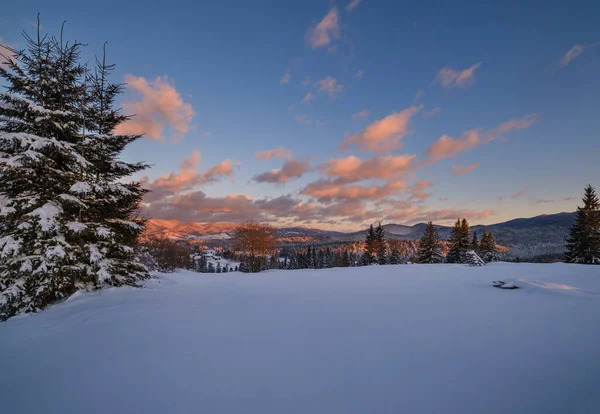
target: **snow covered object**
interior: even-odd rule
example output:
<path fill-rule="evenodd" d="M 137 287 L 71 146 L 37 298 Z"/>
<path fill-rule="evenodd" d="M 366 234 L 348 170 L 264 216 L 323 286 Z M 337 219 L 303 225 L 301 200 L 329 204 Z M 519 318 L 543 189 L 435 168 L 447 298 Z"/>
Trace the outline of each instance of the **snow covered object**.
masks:
<path fill-rule="evenodd" d="M 470 267 L 471 266 L 483 266 L 485 265 L 485 261 L 473 250 L 468 250 L 466 253 L 466 260 Z"/>
<path fill-rule="evenodd" d="M 490 230 L 489 232 L 484 232 L 480 245 L 479 251 L 483 259 L 487 262 L 495 262 L 499 260 L 498 249 L 493 234 Z"/>
<path fill-rule="evenodd" d="M 442 253 L 441 246 L 438 233 L 432 222 L 429 222 L 425 230 L 419 243 L 418 253 L 418 262 L 426 264 L 442 263 L 444 260 Z"/>
<path fill-rule="evenodd" d="M 589 184 L 585 189 L 585 194 L 583 198 L 583 207 L 578 207 L 577 209 L 575 222 L 569 231 L 569 235 L 567 241 L 566 261 L 570 263 L 595 264 L 600 264 L 600 202 L 593 187 Z"/>
<path fill-rule="evenodd" d="M 137 281 L 150 276 L 134 255 L 134 247 L 143 229 L 143 221 L 134 217 L 145 191 L 138 182 L 126 183 L 124 178 L 147 167 L 142 163 L 125 163 L 116 158 L 125 146 L 141 137 L 113 135 L 114 127 L 128 119 L 113 109 L 113 98 L 122 91 L 122 86 L 108 83 L 107 76 L 113 67 L 99 61 L 92 74 L 79 62 L 81 43 L 64 44 L 62 39 L 39 35 L 34 39 L 25 35 L 28 47 L 22 51 L 11 50 L 15 55 L 1 57 L 6 63 L 0 67 L 0 76 L 7 89 L 0 94 L 0 197 L 4 199 L 0 205 L 0 321 L 20 312 L 34 312 L 81 289 L 97 289 L 105 286 L 136 285 Z"/>

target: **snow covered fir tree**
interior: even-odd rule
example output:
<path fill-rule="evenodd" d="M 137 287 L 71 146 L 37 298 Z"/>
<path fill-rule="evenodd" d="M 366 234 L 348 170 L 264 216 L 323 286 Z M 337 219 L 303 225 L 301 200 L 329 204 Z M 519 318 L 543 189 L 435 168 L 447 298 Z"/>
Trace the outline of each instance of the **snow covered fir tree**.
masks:
<path fill-rule="evenodd" d="M 595 264 L 600 264 L 600 203 L 594 188 L 589 184 L 585 189 L 585 193 L 583 199 L 583 207 L 577 207 L 575 224 L 571 227 L 567 241 L 566 261 L 570 263 Z"/>
<path fill-rule="evenodd" d="M 481 241 L 479 245 L 479 249 L 475 252 L 480 255 L 485 262 L 494 262 L 499 260 L 498 249 L 492 232 L 484 231 Z"/>
<path fill-rule="evenodd" d="M 442 254 L 442 250 L 438 233 L 432 222 L 428 222 L 427 226 L 419 243 L 418 256 L 418 262 L 421 263 L 431 264 L 436 263 L 442 263 L 444 259 Z"/>
<path fill-rule="evenodd" d="M 446 259 L 448 263 L 467 263 L 467 258 L 466 253 L 471 247 L 469 224 L 463 217 L 462 221 L 458 218 L 452 230 L 450 238 L 450 249 L 447 255 Z"/>
<path fill-rule="evenodd" d="M 81 289 L 99 289 L 106 286 L 135 285 L 141 280 L 150 277 L 146 269 L 137 259 L 134 250 L 138 237 L 144 229 L 142 221 L 135 216 L 145 191 L 139 182 L 126 182 L 127 177 L 146 168 L 145 163 L 127 163 L 119 160 L 118 156 L 126 146 L 141 137 L 134 135 L 114 135 L 115 127 L 128 119 L 114 108 L 114 98 L 123 91 L 121 85 L 111 83 L 108 79 L 113 66 L 106 64 L 104 56 L 92 69 L 81 63 L 81 43 L 64 43 L 61 37 L 40 36 L 38 22 L 38 35 L 34 38 L 25 35 L 27 49 L 18 51 L 10 49 L 12 56 L 1 56 L 4 63 L 0 68 L 0 78 L 5 89 L 0 95 L 0 257 L 0 321 L 22 312 L 34 312 Z"/>

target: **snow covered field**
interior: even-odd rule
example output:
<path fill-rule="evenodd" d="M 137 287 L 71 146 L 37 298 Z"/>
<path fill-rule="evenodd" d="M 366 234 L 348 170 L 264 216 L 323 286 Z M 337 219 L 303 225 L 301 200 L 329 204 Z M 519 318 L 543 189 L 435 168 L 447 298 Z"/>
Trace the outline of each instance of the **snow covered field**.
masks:
<path fill-rule="evenodd" d="M 303 271 L 274 271 L 257 274 L 170 274 L 148 283 L 146 289 L 120 288 L 97 293 L 81 294 L 40 314 L 14 318 L 0 325 L 0 411 L 4 413 L 254 413 L 258 414 L 439 413 L 475 414 L 493 413 L 600 413 L 600 266 L 559 265 L 495 264 L 480 268 L 457 265 L 409 265 Z M 508 291 L 491 287 L 492 280 L 516 280 L 523 289 Z"/>

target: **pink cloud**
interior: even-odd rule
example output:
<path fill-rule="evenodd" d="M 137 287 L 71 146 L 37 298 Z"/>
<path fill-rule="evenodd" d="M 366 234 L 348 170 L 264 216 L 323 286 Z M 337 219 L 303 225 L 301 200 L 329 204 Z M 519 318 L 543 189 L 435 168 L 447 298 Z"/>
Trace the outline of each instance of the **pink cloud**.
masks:
<path fill-rule="evenodd" d="M 453 173 L 460 176 L 465 175 L 469 173 L 481 165 L 480 161 L 479 163 L 470 164 L 465 166 L 457 165 L 453 165 L 451 169 Z"/>
<path fill-rule="evenodd" d="M 307 92 L 307 93 L 303 99 L 299 102 L 302 104 L 310 102 L 314 97 L 311 92 Z"/>
<path fill-rule="evenodd" d="M 369 116 L 370 112 L 367 108 L 363 110 L 356 113 L 352 116 L 352 120 L 354 120 L 354 121 L 367 119 Z"/>
<path fill-rule="evenodd" d="M 165 140 L 164 134 L 166 129 L 170 129 L 172 140 L 176 141 L 189 131 L 194 112 L 191 104 L 184 103 L 179 93 L 175 88 L 172 81 L 166 76 L 149 81 L 142 77 L 136 77 L 132 75 L 125 75 L 127 87 L 133 94 L 138 96 L 138 100 L 132 100 L 124 103 L 123 107 L 126 113 L 135 115 L 129 120 L 115 128 L 116 134 L 143 134 L 147 137 L 156 140 Z"/>
<path fill-rule="evenodd" d="M 295 115 L 294 118 L 297 122 L 303 125 L 310 126 L 312 125 L 312 121 L 307 118 L 306 115 L 302 115 L 298 114 L 300 115 Z"/>
<path fill-rule="evenodd" d="M 328 45 L 335 39 L 340 39 L 340 33 L 338 11 L 337 7 L 333 7 L 328 13 L 316 26 L 309 28 L 306 39 L 308 43 L 313 49 Z"/>
<path fill-rule="evenodd" d="M 345 158 L 333 159 L 323 163 L 319 167 L 320 171 L 325 175 L 332 178 L 336 178 L 340 182 L 348 183 L 371 179 L 396 179 L 400 177 L 411 168 L 415 155 L 387 155 L 370 158 L 366 160 L 362 160 L 354 156 L 350 156 Z"/>
<path fill-rule="evenodd" d="M 255 158 L 265 160 L 278 157 L 287 159 L 291 157 L 291 150 L 284 147 L 279 147 L 272 150 L 267 150 L 259 152 L 255 154 Z"/>
<path fill-rule="evenodd" d="M 439 83 L 446 88 L 452 88 L 456 87 L 465 88 L 471 86 L 475 83 L 474 76 L 475 71 L 479 68 L 482 62 L 477 62 L 469 68 L 459 71 L 446 67 L 442 68 L 438 73 L 433 83 Z"/>
<path fill-rule="evenodd" d="M 301 194 L 316 197 L 319 201 L 327 203 L 336 200 L 349 200 L 353 199 L 370 200 L 378 200 L 396 194 L 406 188 L 406 183 L 400 180 L 388 182 L 382 185 L 374 185 L 368 186 L 343 184 L 330 180 L 319 180 L 309 184 L 305 188 L 301 190 Z"/>
<path fill-rule="evenodd" d="M 421 166 L 447 158 L 457 156 L 458 154 L 472 150 L 478 146 L 492 141 L 499 138 L 504 134 L 511 131 L 525 129 L 531 127 L 539 118 L 539 114 L 530 114 L 519 119 L 507 121 L 492 129 L 487 131 L 480 129 L 465 131 L 460 138 L 455 139 L 447 135 L 443 135 L 429 147 L 425 154 L 427 159 L 420 164 Z"/>
<path fill-rule="evenodd" d="M 282 168 L 255 175 L 252 180 L 261 183 L 284 183 L 300 177 L 311 169 L 309 161 L 302 161 L 289 159 L 283 164 Z"/>
<path fill-rule="evenodd" d="M 560 66 L 564 67 L 568 65 L 568 64 L 582 53 L 586 48 L 586 46 L 577 44 L 576 44 L 564 54 L 558 62 Z"/>
<path fill-rule="evenodd" d="M 361 2 L 363 0 L 353 0 L 346 6 L 346 10 L 350 12 L 351 11 L 355 9 Z"/>
<path fill-rule="evenodd" d="M 424 201 L 432 196 L 432 194 L 423 192 L 423 190 L 434 185 L 428 181 L 424 180 L 416 183 L 410 186 L 409 189 L 410 196 L 409 199 L 412 200 Z"/>
<path fill-rule="evenodd" d="M 326 92 L 330 98 L 334 98 L 338 95 L 344 90 L 344 86 L 338 83 L 336 79 L 330 76 L 329 76 L 321 80 L 315 82 L 316 87 L 318 92 Z"/>
<path fill-rule="evenodd" d="M 352 143 L 364 151 L 371 151 L 377 153 L 398 149 L 402 147 L 401 139 L 409 133 L 408 127 L 410 119 L 423 108 L 423 104 L 419 106 L 413 106 L 400 112 L 393 113 L 382 119 L 375 121 L 368 126 L 360 133 L 347 138 L 342 144 L 342 149 L 347 149 Z"/>

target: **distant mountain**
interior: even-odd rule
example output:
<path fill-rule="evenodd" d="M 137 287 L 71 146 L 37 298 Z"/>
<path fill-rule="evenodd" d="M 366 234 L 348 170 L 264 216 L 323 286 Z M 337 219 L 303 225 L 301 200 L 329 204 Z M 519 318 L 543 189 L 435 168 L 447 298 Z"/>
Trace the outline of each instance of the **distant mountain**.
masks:
<path fill-rule="evenodd" d="M 511 258 L 520 257 L 524 259 L 542 255 L 562 254 L 564 250 L 565 238 L 571 225 L 575 219 L 575 213 L 560 213 L 548 215 L 542 215 L 530 218 L 520 218 L 500 223 L 489 225 L 478 225 L 471 227 L 471 231 L 476 232 L 480 238 L 484 231 L 492 231 L 497 242 L 509 249 L 505 257 Z M 217 241 L 225 241 L 231 238 L 236 225 L 232 223 L 184 223 L 174 220 L 153 220 L 148 221 L 145 236 L 152 237 L 164 237 L 176 240 Z M 364 240 L 366 229 L 355 232 L 341 232 L 299 227 L 278 228 L 277 232 L 281 240 L 292 243 L 313 242 L 348 242 Z M 409 240 L 416 240 L 420 238 L 426 226 L 425 222 L 410 226 L 398 224 L 387 224 L 383 226 L 389 238 Z M 451 227 L 435 225 L 442 240 L 448 240 L 451 232 Z"/>

